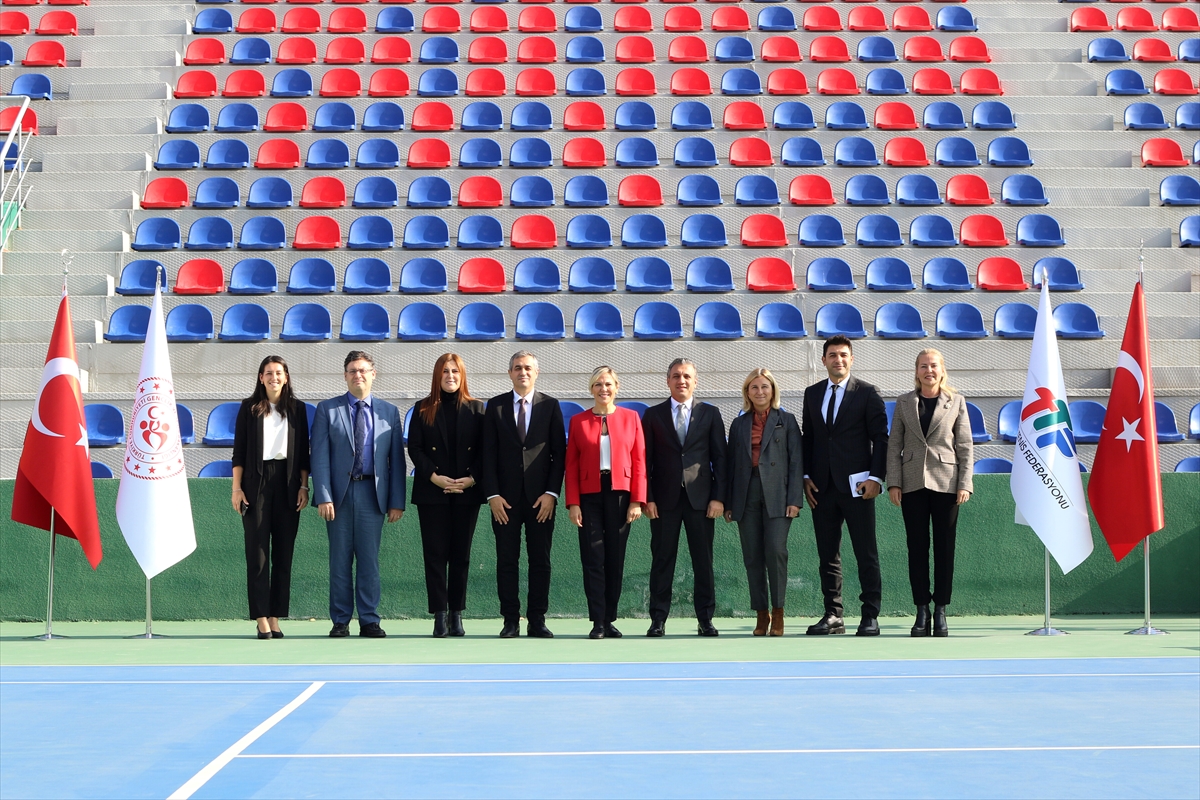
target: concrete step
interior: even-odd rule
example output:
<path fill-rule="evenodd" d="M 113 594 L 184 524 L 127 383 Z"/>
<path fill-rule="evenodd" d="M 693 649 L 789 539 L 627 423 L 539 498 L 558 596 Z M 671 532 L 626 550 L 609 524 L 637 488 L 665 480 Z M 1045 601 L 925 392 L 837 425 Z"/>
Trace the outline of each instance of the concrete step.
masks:
<path fill-rule="evenodd" d="M 32 192 L 26 207 L 27 212 L 39 210 L 86 209 L 122 209 L 131 210 L 138 206 L 137 192 L 114 190 L 94 190 L 90 191 L 68 190 L 59 191 L 39 188 L 36 192 Z"/>
<path fill-rule="evenodd" d="M 69 95 L 71 99 L 98 100 L 168 99 L 172 96 L 171 87 L 164 83 L 137 81 L 132 80 L 127 83 L 86 83 L 70 84 Z"/>
<path fill-rule="evenodd" d="M 87 251 L 120 252 L 129 251 L 129 234 L 123 231 L 111 230 L 79 230 L 75 229 L 59 230 L 29 230 L 21 229 L 14 232 L 10 241 L 10 247 L 14 250 L 34 250 L 59 252 L 63 247 L 73 252 Z"/>
<path fill-rule="evenodd" d="M 184 5 L 182 13 L 175 11 L 170 7 L 165 7 L 160 11 L 161 19 L 117 19 L 97 20 L 95 28 L 96 36 L 105 36 L 124 37 L 136 35 L 140 32 L 149 35 L 185 35 L 191 32 L 190 20 L 194 18 L 195 11 L 190 7 Z"/>
<path fill-rule="evenodd" d="M 56 135 L 61 136 L 80 136 L 160 134 L 163 132 L 163 121 L 155 116 L 103 117 L 88 117 L 64 117 L 59 120 Z"/>
<path fill-rule="evenodd" d="M 6 277 L 25 276 L 57 276 L 61 278 L 61 249 L 53 251 L 13 251 L 4 253 L 4 273 Z M 74 252 L 71 267 L 71 274 L 83 277 L 110 275 L 118 278 L 124 261 L 124 254 L 117 252 L 92 252 Z M 2 281 L 0 283 L 0 298 L 4 294 Z M 73 279 L 69 279 L 69 285 L 73 285 Z"/>
<path fill-rule="evenodd" d="M 146 152 L 114 152 L 93 151 L 89 152 L 47 152 L 41 159 L 44 173 L 69 173 L 88 172 L 97 170 L 112 171 L 143 172 L 152 169 L 152 159 Z"/>
<path fill-rule="evenodd" d="M 131 50 L 102 50 L 96 49 L 83 51 L 80 61 L 80 66 L 85 68 L 106 67 L 174 67 L 181 64 L 181 57 L 179 52 L 173 49 L 147 49 Z"/>

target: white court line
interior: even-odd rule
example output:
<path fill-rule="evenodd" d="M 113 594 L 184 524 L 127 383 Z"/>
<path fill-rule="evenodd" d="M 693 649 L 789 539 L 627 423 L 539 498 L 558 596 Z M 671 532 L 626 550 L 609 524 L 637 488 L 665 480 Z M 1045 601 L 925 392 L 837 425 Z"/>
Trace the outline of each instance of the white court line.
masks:
<path fill-rule="evenodd" d="M 239 756 L 245 749 L 306 701 L 325 684 L 321 681 L 317 681 L 308 686 L 303 692 L 224 751 L 169 796 L 167 800 L 187 800 L 234 758 Z"/>

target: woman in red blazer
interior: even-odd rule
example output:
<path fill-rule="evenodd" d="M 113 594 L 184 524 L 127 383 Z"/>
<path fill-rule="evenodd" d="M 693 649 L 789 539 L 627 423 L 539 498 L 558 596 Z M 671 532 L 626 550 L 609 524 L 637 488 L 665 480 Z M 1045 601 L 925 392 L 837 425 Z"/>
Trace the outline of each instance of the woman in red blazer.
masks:
<path fill-rule="evenodd" d="M 592 373 L 589 389 L 594 399 L 594 409 L 574 415 L 570 421 L 566 459 L 566 501 L 570 519 L 578 528 L 585 592 L 593 628 L 588 637 L 592 639 L 619 638 L 623 635 L 614 625 L 622 586 L 626 546 L 631 524 L 641 516 L 646 497 L 645 447 L 641 422 L 637 412 L 615 406 L 619 383 L 618 375 L 610 367 L 601 366 Z"/>

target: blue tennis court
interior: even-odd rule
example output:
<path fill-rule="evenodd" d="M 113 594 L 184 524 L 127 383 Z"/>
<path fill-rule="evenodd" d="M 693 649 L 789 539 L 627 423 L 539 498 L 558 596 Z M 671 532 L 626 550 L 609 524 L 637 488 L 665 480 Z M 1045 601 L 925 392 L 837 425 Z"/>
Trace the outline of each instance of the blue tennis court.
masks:
<path fill-rule="evenodd" d="M 1116 797 L 1196 797 L 1200 792 L 1200 674 L 1196 658 L 1174 658 L 595 664 L 514 664 L 391 666 L 208 666 L 0 667 L 0 786 L 5 797 L 652 797 Z"/>

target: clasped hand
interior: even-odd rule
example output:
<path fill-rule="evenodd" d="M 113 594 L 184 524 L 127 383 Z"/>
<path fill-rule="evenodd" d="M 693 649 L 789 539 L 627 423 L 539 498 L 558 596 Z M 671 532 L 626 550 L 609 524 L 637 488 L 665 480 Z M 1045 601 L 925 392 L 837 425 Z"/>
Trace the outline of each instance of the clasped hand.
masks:
<path fill-rule="evenodd" d="M 445 494 L 461 494 L 465 490 L 475 485 L 475 481 L 471 476 L 467 476 L 460 478 L 451 478 L 434 473 L 429 480 L 437 486 L 442 489 Z"/>

